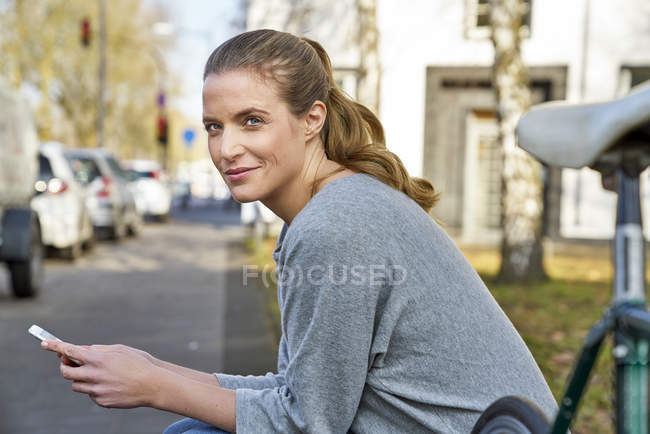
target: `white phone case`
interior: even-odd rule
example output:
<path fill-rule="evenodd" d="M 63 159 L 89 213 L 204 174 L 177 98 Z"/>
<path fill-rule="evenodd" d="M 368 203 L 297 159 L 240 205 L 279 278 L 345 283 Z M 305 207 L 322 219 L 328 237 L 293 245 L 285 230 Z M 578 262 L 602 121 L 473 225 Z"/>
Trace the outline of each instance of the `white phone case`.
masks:
<path fill-rule="evenodd" d="M 40 327 L 36 325 L 32 325 L 28 330 L 29 333 L 40 340 L 43 341 L 47 339 L 61 341 L 60 339 L 45 330 Z"/>
<path fill-rule="evenodd" d="M 62 342 L 61 339 L 58 338 L 40 327 L 36 325 L 32 325 L 28 330 L 31 335 L 42 341 L 47 339 L 52 340 L 56 340 Z M 82 364 L 78 361 L 70 358 L 70 360 L 80 366 Z"/>

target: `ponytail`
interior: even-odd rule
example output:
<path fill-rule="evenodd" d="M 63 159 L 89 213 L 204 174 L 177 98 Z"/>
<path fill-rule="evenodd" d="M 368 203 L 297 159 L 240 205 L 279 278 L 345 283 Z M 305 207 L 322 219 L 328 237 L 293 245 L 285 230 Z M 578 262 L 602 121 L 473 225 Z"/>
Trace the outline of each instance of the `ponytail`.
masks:
<path fill-rule="evenodd" d="M 380 121 L 371 110 L 350 98 L 336 85 L 329 57 L 320 44 L 307 38 L 301 38 L 316 51 L 328 76 L 329 87 L 325 103 L 328 110 L 327 118 L 321 134 L 325 152 L 328 158 L 353 171 L 370 174 L 386 184 L 407 195 L 416 202 L 428 213 L 439 199 L 439 195 L 429 181 L 423 178 L 410 177 L 400 158 L 386 147 L 384 131 Z M 312 195 L 318 184 L 332 174 L 328 174 L 314 181 Z M 344 170 L 339 169 L 331 173 Z"/>

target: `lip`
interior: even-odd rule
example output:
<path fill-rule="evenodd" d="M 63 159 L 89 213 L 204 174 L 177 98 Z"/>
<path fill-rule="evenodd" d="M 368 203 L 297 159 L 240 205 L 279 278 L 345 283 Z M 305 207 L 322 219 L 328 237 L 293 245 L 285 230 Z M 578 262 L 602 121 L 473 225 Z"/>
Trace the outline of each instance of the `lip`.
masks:
<path fill-rule="evenodd" d="M 243 178 L 258 168 L 259 167 L 238 167 L 240 168 L 230 169 L 225 172 L 225 173 L 231 181 L 232 180 L 238 180 Z"/>
<path fill-rule="evenodd" d="M 240 173 L 249 170 L 257 168 L 255 167 L 245 167 L 241 166 L 243 167 L 238 167 L 233 169 L 229 169 L 224 172 L 227 174 L 227 175 Z"/>

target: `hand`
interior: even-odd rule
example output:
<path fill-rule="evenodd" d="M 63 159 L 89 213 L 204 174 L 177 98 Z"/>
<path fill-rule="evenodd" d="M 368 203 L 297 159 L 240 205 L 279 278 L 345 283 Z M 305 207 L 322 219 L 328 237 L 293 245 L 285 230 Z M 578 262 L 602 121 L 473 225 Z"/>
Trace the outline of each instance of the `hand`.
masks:
<path fill-rule="evenodd" d="M 149 353 L 142 350 L 126 346 L 122 347 L 127 348 L 141 355 L 146 358 L 155 365 L 159 366 L 159 360 L 154 357 Z M 80 366 L 78 364 L 71 360 L 66 356 L 64 354 L 58 353 L 58 356 L 62 363 L 68 366 L 76 367 Z M 89 349 L 91 348 L 100 349 L 100 347 L 108 347 L 101 345 L 90 345 L 92 346 L 84 345 L 79 345 L 79 347 Z"/>
<path fill-rule="evenodd" d="M 146 352 L 122 345 L 103 345 L 81 346 L 52 340 L 48 340 L 42 343 L 43 348 L 58 353 L 61 360 L 60 370 L 63 377 L 72 381 L 72 390 L 78 392 L 87 394 L 97 404 L 103 407 L 128 408 L 143 406 L 148 406 L 155 400 L 158 367 L 152 361 L 153 357 Z M 76 366 L 70 359 L 78 360 L 82 366 Z"/>

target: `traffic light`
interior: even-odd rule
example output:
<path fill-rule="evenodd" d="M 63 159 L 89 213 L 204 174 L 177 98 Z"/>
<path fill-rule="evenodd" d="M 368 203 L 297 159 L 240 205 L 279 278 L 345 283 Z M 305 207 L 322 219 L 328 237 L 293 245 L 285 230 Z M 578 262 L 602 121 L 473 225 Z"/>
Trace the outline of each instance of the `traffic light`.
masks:
<path fill-rule="evenodd" d="M 158 142 L 162 145 L 166 145 L 168 141 L 168 122 L 167 117 L 163 114 L 159 114 L 157 121 L 157 136 Z"/>
<path fill-rule="evenodd" d="M 91 34 L 90 21 L 88 18 L 84 18 L 81 22 L 81 42 L 84 47 L 88 47 L 90 43 Z"/>

